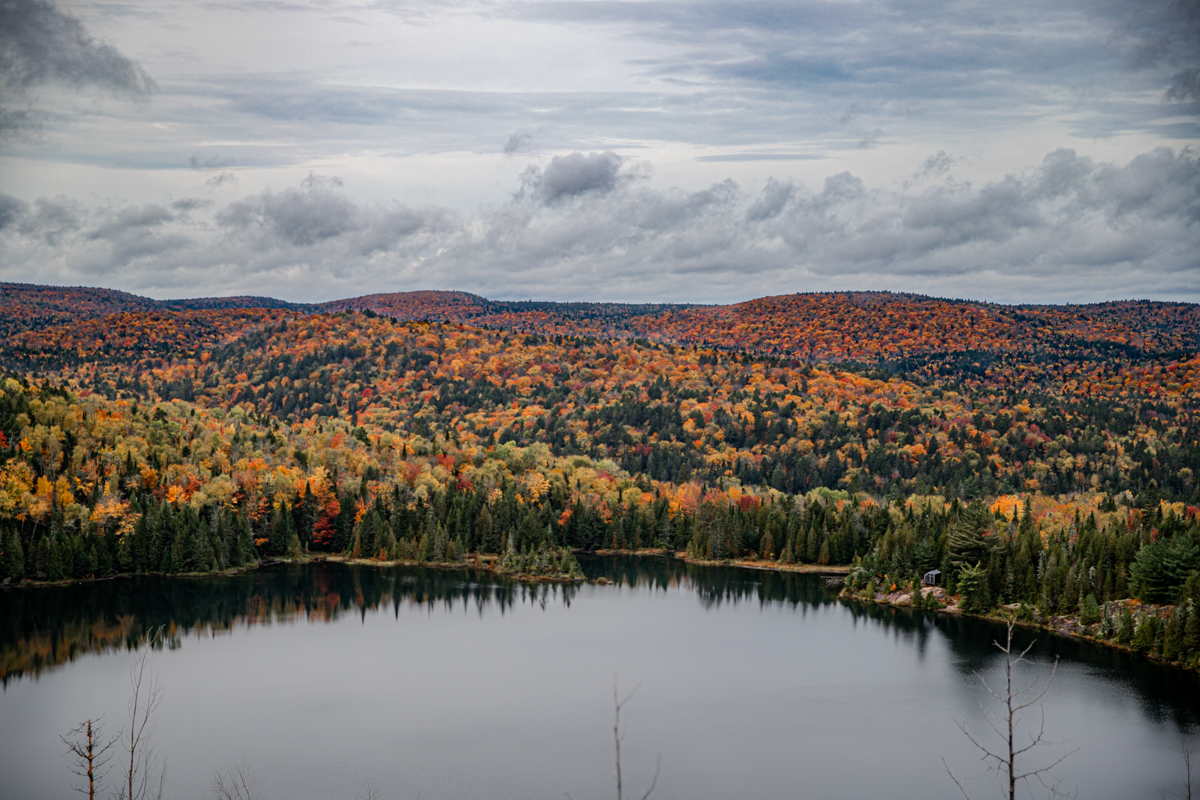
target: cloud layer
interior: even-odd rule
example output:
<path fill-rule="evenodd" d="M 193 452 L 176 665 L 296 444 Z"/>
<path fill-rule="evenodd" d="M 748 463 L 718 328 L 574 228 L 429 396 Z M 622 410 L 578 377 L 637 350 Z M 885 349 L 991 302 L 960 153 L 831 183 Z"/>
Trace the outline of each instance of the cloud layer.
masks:
<path fill-rule="evenodd" d="M 1049 153 L 1038 166 L 977 187 L 955 180 L 951 163 L 943 152 L 915 166 L 914 186 L 904 191 L 882 190 L 847 172 L 831 175 L 816 187 L 772 179 L 755 195 L 728 179 L 700 191 L 656 190 L 644 178 L 648 168 L 606 152 L 572 153 L 529 171 L 509 202 L 466 217 L 443 207 L 356 203 L 337 179 L 311 175 L 298 187 L 249 195 L 219 207 L 198 200 L 88 207 L 66 198 L 40 198 L 31 204 L 0 194 L 0 279 L 110 286 L 157 296 L 264 294 L 291 300 L 323 300 L 370 292 L 425 288 L 458 288 L 500 298 L 724 302 L 783 292 L 849 288 L 891 288 L 954 296 L 1029 302 L 1146 297 L 1200 301 L 1200 160 L 1194 152 L 1157 148 L 1123 164 L 1099 163 L 1064 148 Z"/>
<path fill-rule="evenodd" d="M 41 119 L 30 107 L 30 92 L 42 87 L 58 85 L 75 89 L 92 88 L 127 99 L 147 98 L 157 87 L 153 79 L 134 61 L 128 58 L 112 45 L 95 41 L 78 18 L 62 11 L 46 0 L 1 0 L 0 5 L 0 98 L 0 133 L 40 125 Z"/>
<path fill-rule="evenodd" d="M 207 4 L 170 0 L 54 4 L 48 0 L 0 1 L 0 280 L 110 285 L 157 296 L 250 293 L 313 301 L 386 289 L 459 288 L 507 298 L 721 301 L 800 289 L 882 288 L 1001 300 L 1038 301 L 1148 297 L 1200 300 L 1197 156 L 1187 143 L 1200 141 L 1200 2 L 1196 0 L 1010 0 L 943 0 L 682 2 L 675 0 L 494 0 Z"/>

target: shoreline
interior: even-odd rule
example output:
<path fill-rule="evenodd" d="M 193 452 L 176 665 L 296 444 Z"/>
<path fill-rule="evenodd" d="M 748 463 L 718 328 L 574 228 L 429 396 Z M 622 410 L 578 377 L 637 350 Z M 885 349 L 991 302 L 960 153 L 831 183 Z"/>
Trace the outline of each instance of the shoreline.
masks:
<path fill-rule="evenodd" d="M 422 562 L 410 560 L 381 560 L 358 558 L 336 554 L 306 554 L 299 556 L 265 558 L 251 564 L 209 572 L 169 573 L 159 572 L 123 573 L 99 577 L 75 578 L 52 581 L 23 580 L 19 583 L 0 582 L 0 590 L 56 588 L 147 576 L 190 579 L 233 576 L 280 564 L 305 564 L 323 562 L 382 567 L 404 566 L 446 570 L 475 569 L 524 584 L 610 584 L 609 579 L 508 572 L 496 569 L 500 556 L 493 554 L 472 554 L 454 562 Z M 769 572 L 838 576 L 848 575 L 851 565 L 786 564 L 765 560 L 737 559 L 701 559 L 688 556 L 685 551 L 673 551 L 663 548 L 643 548 L 636 550 L 599 549 L 586 554 L 606 557 L 627 556 L 672 558 L 690 565 L 716 567 L 734 567 Z M 1088 635 L 1076 615 L 1052 615 L 1045 623 L 1013 614 L 1014 625 L 1048 633 L 1068 639 L 1106 647 L 1200 676 L 1200 662 L 1194 665 L 1165 659 L 1153 652 L 1143 652 L 1115 640 Z M 956 599 L 947 597 L 941 587 L 927 587 L 922 596 L 934 595 L 939 603 L 936 608 L 913 609 L 910 591 L 877 592 L 873 599 L 844 588 L 836 595 L 839 600 L 978 619 L 1004 624 L 1009 618 L 994 612 L 980 614 L 961 610 Z M 1119 607 L 1146 608 L 1161 620 L 1169 606 L 1143 605 L 1140 601 L 1128 598 L 1111 602 Z"/>
<path fill-rule="evenodd" d="M 839 600 L 961 617 L 968 617 L 1003 624 L 1011 620 L 1015 626 L 1041 631 L 1070 640 L 1101 646 L 1141 658 L 1159 665 L 1175 668 L 1200 677 L 1200 664 L 1192 665 L 1176 660 L 1167 660 L 1153 652 L 1143 652 L 1116 640 L 1092 636 L 1074 629 L 1083 628 L 1077 616 L 1067 615 L 1052 615 L 1046 623 L 1024 617 L 1014 613 L 1011 618 L 995 612 L 979 613 L 965 611 L 958 607 L 957 601 L 935 608 L 912 608 L 910 592 L 877 593 L 874 599 L 843 589 L 838 595 Z M 1144 605 L 1136 599 L 1127 598 L 1122 600 L 1110 601 L 1118 607 L 1143 607 L 1152 609 L 1155 616 L 1163 620 L 1163 610 L 1174 606 Z M 899 602 L 903 598 L 910 598 L 905 602 Z"/>

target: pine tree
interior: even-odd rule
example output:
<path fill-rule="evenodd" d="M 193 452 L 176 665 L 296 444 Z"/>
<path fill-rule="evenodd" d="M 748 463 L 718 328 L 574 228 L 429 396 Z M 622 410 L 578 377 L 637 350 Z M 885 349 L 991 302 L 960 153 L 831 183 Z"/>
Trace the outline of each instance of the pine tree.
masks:
<path fill-rule="evenodd" d="M 1117 639 L 1118 643 L 1128 646 L 1132 643 L 1134 636 L 1134 623 L 1132 615 L 1128 607 L 1122 609 L 1117 635 Z"/>
<path fill-rule="evenodd" d="M 988 610 L 991 606 L 986 576 L 980 564 L 976 563 L 973 567 L 968 567 L 960 569 L 958 577 L 958 588 L 961 598 L 960 607 L 965 611 L 972 613 L 978 613 Z"/>
<path fill-rule="evenodd" d="M 775 554 L 775 545 L 773 537 L 769 528 L 764 534 L 760 542 L 759 553 L 760 557 L 764 559 L 772 559 Z"/>
<path fill-rule="evenodd" d="M 1094 595 L 1089 592 L 1080 604 L 1080 622 L 1084 625 L 1091 625 L 1100 621 L 1101 615 L 1101 609 Z"/>
<path fill-rule="evenodd" d="M 1162 653 L 1163 658 L 1169 661 L 1178 660 L 1181 654 L 1184 627 L 1182 617 L 1184 612 L 1182 606 L 1177 606 L 1171 614 L 1163 634 Z"/>
<path fill-rule="evenodd" d="M 779 560 L 784 564 L 795 564 L 795 532 L 789 534 Z"/>
<path fill-rule="evenodd" d="M 20 538 L 14 529 L 8 529 L 5 533 L 3 540 L 3 556 L 0 560 L 0 581 L 7 580 L 14 582 L 20 581 L 24 577 L 25 571 L 25 554 L 21 545 Z"/>
<path fill-rule="evenodd" d="M 1184 604 L 1186 611 L 1186 618 L 1183 625 L 1183 632 L 1181 646 L 1185 657 L 1193 657 L 1200 652 L 1200 613 L 1195 602 L 1192 597 L 1188 597 Z"/>
<path fill-rule="evenodd" d="M 911 583 L 911 589 L 912 597 L 911 602 L 913 607 L 917 609 L 925 608 L 925 599 L 922 589 L 921 576 L 915 573 Z"/>
<path fill-rule="evenodd" d="M 1143 614 L 1138 624 L 1131 644 L 1135 650 L 1145 653 L 1151 652 L 1154 648 L 1157 631 L 1158 618 L 1153 614 Z"/>
<path fill-rule="evenodd" d="M 952 566 L 956 570 L 961 570 L 972 564 L 982 563 L 987 553 L 988 545 L 984 538 L 990 523 L 990 517 L 987 510 L 980 501 L 974 501 L 960 514 L 958 520 L 949 535 L 947 545 Z"/>

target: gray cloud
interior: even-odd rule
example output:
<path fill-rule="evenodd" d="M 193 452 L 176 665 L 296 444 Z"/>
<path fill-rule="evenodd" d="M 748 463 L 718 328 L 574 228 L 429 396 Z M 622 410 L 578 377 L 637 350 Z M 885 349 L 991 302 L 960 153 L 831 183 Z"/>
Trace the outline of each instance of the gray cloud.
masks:
<path fill-rule="evenodd" d="M 355 205 L 340 192 L 334 191 L 337 182 L 317 180 L 311 175 L 301 191 L 290 189 L 278 194 L 266 191 L 257 196 L 236 202 L 220 212 L 215 219 L 219 224 L 228 228 L 244 230 L 254 228 L 267 230 L 286 243 L 298 246 L 307 246 L 324 239 L 341 235 L 356 228 L 357 218 Z"/>
<path fill-rule="evenodd" d="M 233 162 L 227 158 L 223 158 L 218 154 L 213 154 L 205 156 L 198 154 L 194 154 L 189 157 L 189 165 L 192 169 L 201 170 L 211 170 L 225 167 L 232 166 Z"/>
<path fill-rule="evenodd" d="M 1176 73 L 1172 78 L 1171 84 L 1168 88 L 1165 96 L 1167 100 L 1176 101 L 1200 101 L 1200 69 L 1193 68 Z"/>
<path fill-rule="evenodd" d="M 512 133 L 506 142 L 502 152 L 506 155 L 512 155 L 525 149 L 533 139 L 533 134 L 523 129 Z"/>
<path fill-rule="evenodd" d="M 1155 88 L 1170 100 L 1193 99 L 1194 77 L 1200 65 L 1200 18 L 1196 0 L 1153 0 L 1134 4 L 1113 0 L 1066 0 L 1049 5 L 1038 0 L 1012 0 L 1002 9 L 968 0 L 921 4 L 900 0 L 860 3 L 749 0 L 740 3 L 598 0 L 548 1 L 507 6 L 511 15 L 548 22 L 611 26 L 629 36 L 667 45 L 672 51 L 638 62 L 646 76 L 704 88 L 704 102 L 736 106 L 752 102 L 766 108 L 786 101 L 807 111 L 807 131 L 823 122 L 845 128 L 864 146 L 873 146 L 897 121 L 917 112 L 968 127 L 986 118 L 988 125 L 1019 124 L 1018 117 L 1053 107 L 1071 107 L 1077 132 L 1088 136 L 1143 129 L 1179 112 L 1149 100 L 1134 100 L 1132 94 Z M 779 122 L 785 110 L 756 115 L 756 122 Z M 1104 93 L 1089 87 L 1106 86 Z"/>
<path fill-rule="evenodd" d="M 238 185 L 238 179 L 234 173 L 225 171 L 206 179 L 205 184 L 207 186 L 217 188 L 227 185 L 234 186 Z"/>
<path fill-rule="evenodd" d="M 761 195 L 750 207 L 746 213 L 746 219 L 751 222 L 766 220 L 776 217 L 795 194 L 795 188 L 791 181 L 779 181 L 774 178 L 769 178 L 763 190 Z"/>
<path fill-rule="evenodd" d="M 53 198 L 38 198 L 34 203 L 31 213 L 23 214 L 18 223 L 18 227 L 22 234 L 41 239 L 47 244 L 52 246 L 56 245 L 65 237 L 78 231 L 83 226 L 83 205 L 77 201 L 60 195 Z"/>
<path fill-rule="evenodd" d="M 174 215 L 163 206 L 148 203 L 140 207 L 128 207 L 121 210 L 111 219 L 102 224 L 87 235 L 91 238 L 113 240 L 123 237 L 132 231 L 158 227 L 174 219 Z"/>
<path fill-rule="evenodd" d="M 26 214 L 28 213 L 28 205 L 19 199 L 7 194 L 0 192 L 0 231 L 14 224 Z"/>
<path fill-rule="evenodd" d="M 602 153 L 584 153 L 577 152 L 564 156 L 554 156 L 544 170 L 531 166 L 524 175 L 522 192 L 545 203 L 552 203 L 590 193 L 605 193 L 614 190 L 625 176 L 621 175 L 622 159 L 610 150 Z"/>
<path fill-rule="evenodd" d="M 297 188 L 251 195 L 211 211 L 212 226 L 198 205 L 185 214 L 157 204 L 88 209 L 60 198 L 39 200 L 29 206 L 0 197 L 9 220 L 0 230 L 0 280 L 28 280 L 34 275 L 65 283 L 103 283 L 159 296 L 212 294 L 215 285 L 232 294 L 268 294 L 296 300 L 317 300 L 383 290 L 453 288 L 512 298 L 728 301 L 768 294 L 816 289 L 885 288 L 1006 301 L 1081 301 L 1139 297 L 1200 300 L 1200 156 L 1160 147 L 1121 164 L 1094 161 L 1065 148 L 1053 151 L 1034 167 L 976 187 L 932 176 L 919 192 L 872 187 L 848 171 L 830 175 L 816 187 L 774 178 L 753 195 L 729 179 L 697 191 L 651 189 L 645 182 L 623 180 L 621 163 L 601 154 L 551 161 L 529 188 L 537 203 L 519 197 L 466 219 L 445 208 L 358 204 L 335 180 L 312 177 Z"/>
<path fill-rule="evenodd" d="M 93 86 L 129 97 L 146 97 L 156 89 L 156 84 L 139 65 L 122 54 L 113 46 L 95 41 L 77 18 L 60 10 L 53 4 L 44 0 L 3 0 L 0 4 L 0 85 L 10 91 L 22 91 L 38 85 L 57 82 L 77 88 Z"/>

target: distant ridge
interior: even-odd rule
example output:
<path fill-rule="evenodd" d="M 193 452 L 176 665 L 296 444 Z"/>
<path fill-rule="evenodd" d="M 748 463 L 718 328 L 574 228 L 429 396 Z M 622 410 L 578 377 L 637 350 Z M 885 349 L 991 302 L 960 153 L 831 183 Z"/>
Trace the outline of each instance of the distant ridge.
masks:
<path fill-rule="evenodd" d="M 211 310 L 234 309 L 280 309 L 301 311 L 313 309 L 312 304 L 297 303 L 279 300 L 274 298 L 254 296 L 232 296 L 156 301 L 160 307 L 171 310 Z"/>
<path fill-rule="evenodd" d="M 115 290 L 0 283 L 0 338 L 123 314 L 165 313 L 204 315 L 262 311 L 304 314 L 365 311 L 404 321 L 448 322 L 553 336 L 633 339 L 743 351 L 810 361 L 893 361 L 941 354 L 1043 352 L 1074 358 L 1136 357 L 1137 353 L 1187 355 L 1200 351 L 1200 304 L 1148 301 L 1119 301 L 1079 305 L 1010 305 L 878 291 L 802 293 L 764 297 L 728 305 L 650 304 L 491 300 L 468 292 L 431 290 L 372 294 L 321 303 L 296 303 L 255 296 L 215 297 L 158 301 Z M 241 314 L 237 324 L 210 319 L 209 330 L 224 330 L 279 317 Z M 39 347 L 52 347 L 56 337 L 48 330 Z"/>

